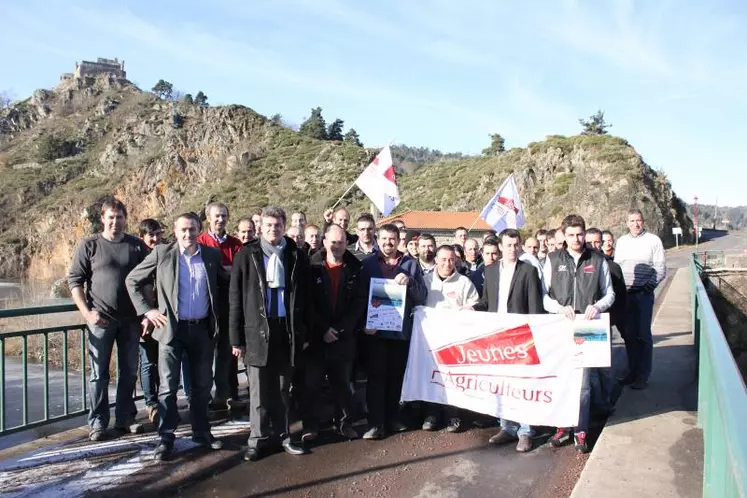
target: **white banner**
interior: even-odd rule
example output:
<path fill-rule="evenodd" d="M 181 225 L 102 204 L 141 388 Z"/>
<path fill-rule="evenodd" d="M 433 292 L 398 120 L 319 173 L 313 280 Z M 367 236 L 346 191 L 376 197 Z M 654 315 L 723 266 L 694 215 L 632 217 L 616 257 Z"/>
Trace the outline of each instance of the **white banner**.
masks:
<path fill-rule="evenodd" d="M 401 399 L 405 401 L 425 401 L 450 405 L 526 424 L 559 427 L 574 427 L 578 421 L 582 370 L 578 367 L 590 354 L 582 354 L 583 343 L 596 341 L 574 341 L 574 329 L 587 330 L 591 322 L 594 329 L 608 327 L 608 320 L 583 321 L 587 329 L 580 327 L 582 322 L 571 322 L 561 315 L 528 315 L 502 314 L 417 307 L 415 313 L 413 331 Z"/>

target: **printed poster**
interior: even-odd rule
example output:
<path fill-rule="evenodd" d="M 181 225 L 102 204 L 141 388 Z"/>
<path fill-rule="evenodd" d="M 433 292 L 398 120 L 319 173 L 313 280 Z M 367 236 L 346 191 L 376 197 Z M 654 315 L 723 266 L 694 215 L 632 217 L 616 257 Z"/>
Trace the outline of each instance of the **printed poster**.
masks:
<path fill-rule="evenodd" d="M 367 318 L 366 321 L 366 328 L 370 329 L 402 332 L 405 310 L 405 306 L 407 286 L 396 284 L 393 279 L 372 278 L 369 290 Z"/>

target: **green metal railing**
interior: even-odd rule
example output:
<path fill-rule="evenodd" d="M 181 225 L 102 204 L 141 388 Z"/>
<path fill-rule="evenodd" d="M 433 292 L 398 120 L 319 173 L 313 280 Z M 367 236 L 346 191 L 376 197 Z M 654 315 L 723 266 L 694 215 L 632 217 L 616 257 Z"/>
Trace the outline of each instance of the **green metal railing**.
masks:
<path fill-rule="evenodd" d="M 86 376 L 85 368 L 86 354 L 86 324 L 56 326 L 0 333 L 0 436 L 1 436 L 78 416 L 87 413 Z M 6 347 L 8 340 L 20 337 L 21 345 L 21 400 L 22 404 L 21 423 L 7 428 L 6 377 L 7 370 Z M 29 339 L 32 335 L 43 337 L 42 348 L 42 359 L 44 380 L 43 389 L 43 417 L 37 420 L 29 421 L 29 380 L 28 376 L 29 360 Z M 51 415 L 50 404 L 50 336 L 62 334 L 62 360 L 63 383 L 62 415 Z M 68 367 L 68 352 L 70 347 L 69 334 L 75 331 L 80 331 L 80 341 L 81 369 L 77 374 L 80 384 L 81 401 L 79 407 L 71 409 L 69 391 L 70 371 Z M 17 318 L 68 312 L 78 312 L 74 304 L 60 305 L 0 310 L 0 319 Z"/>
<path fill-rule="evenodd" d="M 743 436 L 744 423 L 747 418 L 747 390 L 701 279 L 701 275 L 706 258 L 694 252 L 691 264 L 691 283 L 693 306 L 693 330 L 698 351 L 698 425 L 703 429 L 704 445 L 704 469 L 703 496 L 716 498 L 747 497 L 747 437 Z"/>

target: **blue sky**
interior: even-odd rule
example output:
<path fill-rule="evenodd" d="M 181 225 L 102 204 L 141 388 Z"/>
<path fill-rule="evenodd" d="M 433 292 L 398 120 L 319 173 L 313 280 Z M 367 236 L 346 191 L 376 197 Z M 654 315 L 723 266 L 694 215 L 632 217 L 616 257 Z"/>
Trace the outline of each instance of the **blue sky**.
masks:
<path fill-rule="evenodd" d="M 488 133 L 502 133 L 509 147 L 522 146 L 551 134 L 578 134 L 578 120 L 602 108 L 613 127 L 610 133 L 627 138 L 652 167 L 665 171 L 679 196 L 690 202 L 697 193 L 702 203 L 747 204 L 744 185 L 747 132 L 747 5 L 743 0 L 703 2 L 657 1 L 527 1 L 445 0 L 356 2 L 336 0 L 241 1 L 66 1 L 2 1 L 0 88 L 23 98 L 37 88 L 55 86 L 60 72 L 71 71 L 75 61 L 103 57 L 125 59 L 129 78 L 147 90 L 161 77 L 185 92 L 205 91 L 212 104 L 242 103 L 266 115 L 281 113 L 287 121 L 299 123 L 312 107 L 321 106 L 328 122 L 339 116 L 358 131 L 366 145 L 383 145 L 394 137 L 398 143 L 476 154 L 489 143 Z"/>

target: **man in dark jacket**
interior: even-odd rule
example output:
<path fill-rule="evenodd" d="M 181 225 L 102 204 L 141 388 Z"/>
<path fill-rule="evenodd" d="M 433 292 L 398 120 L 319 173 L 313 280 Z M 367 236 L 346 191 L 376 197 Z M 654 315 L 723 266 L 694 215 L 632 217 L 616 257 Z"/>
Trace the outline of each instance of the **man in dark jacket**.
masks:
<path fill-rule="evenodd" d="M 496 262 L 499 257 L 498 241 L 494 238 L 489 238 L 484 241 L 482 249 L 482 261 L 475 272 L 472 272 L 469 277 L 479 294 L 482 298 L 486 268 Z"/>
<path fill-rule="evenodd" d="M 250 416 L 251 432 L 244 460 L 254 461 L 260 458 L 260 450 L 269 443 L 274 436 L 280 439 L 284 450 L 293 455 L 304 454 L 305 450 L 291 442 L 289 426 L 290 385 L 297 356 L 307 345 L 306 330 L 310 276 L 307 255 L 285 236 L 286 213 L 279 207 L 268 207 L 263 210 L 261 220 L 261 236 L 259 240 L 249 242 L 236 257 L 232 268 L 229 295 L 229 333 L 233 355 L 244 355 L 244 363 L 248 368 L 250 391 Z"/>
<path fill-rule="evenodd" d="M 350 384 L 352 368 L 356 353 L 357 336 L 360 331 L 362 318 L 366 308 L 367 297 L 360 278 L 362 263 L 347 250 L 347 242 L 344 230 L 332 224 L 325 235 L 324 247 L 311 258 L 311 295 L 309 337 L 309 347 L 306 352 L 305 378 L 306 384 L 303 441 L 313 440 L 317 436 L 319 427 L 318 409 L 322 386 L 326 374 L 341 415 L 338 421 L 338 432 L 349 439 L 358 439 L 358 433 L 352 428 L 353 400 Z"/>
<path fill-rule="evenodd" d="M 504 229 L 499 236 L 499 243 L 502 259 L 496 263 L 486 267 L 483 293 L 480 302 L 474 306 L 474 310 L 502 313 L 529 314 L 543 314 L 541 282 L 537 269 L 531 264 L 518 259 L 521 249 L 521 236 L 517 229 Z M 501 431 L 490 438 L 489 442 L 493 444 L 502 444 L 518 440 L 517 451 L 526 452 L 532 450 L 532 427 L 520 421 L 501 419 Z"/>
<path fill-rule="evenodd" d="M 378 238 L 380 252 L 363 260 L 363 282 L 366 293 L 368 293 L 371 278 L 393 279 L 398 285 L 407 286 L 403 327 L 401 331 L 379 330 L 366 329 L 362 344 L 368 377 L 367 396 L 370 429 L 364 434 L 363 439 L 380 439 L 386 436 L 386 431 L 401 432 L 408 429 L 399 418 L 399 401 L 409 348 L 409 341 L 412 329 L 412 307 L 425 304 L 427 292 L 418 260 L 411 258 L 404 260 L 404 254 L 397 250 L 399 243 L 399 230 L 395 225 L 385 224 L 379 229 Z"/>

